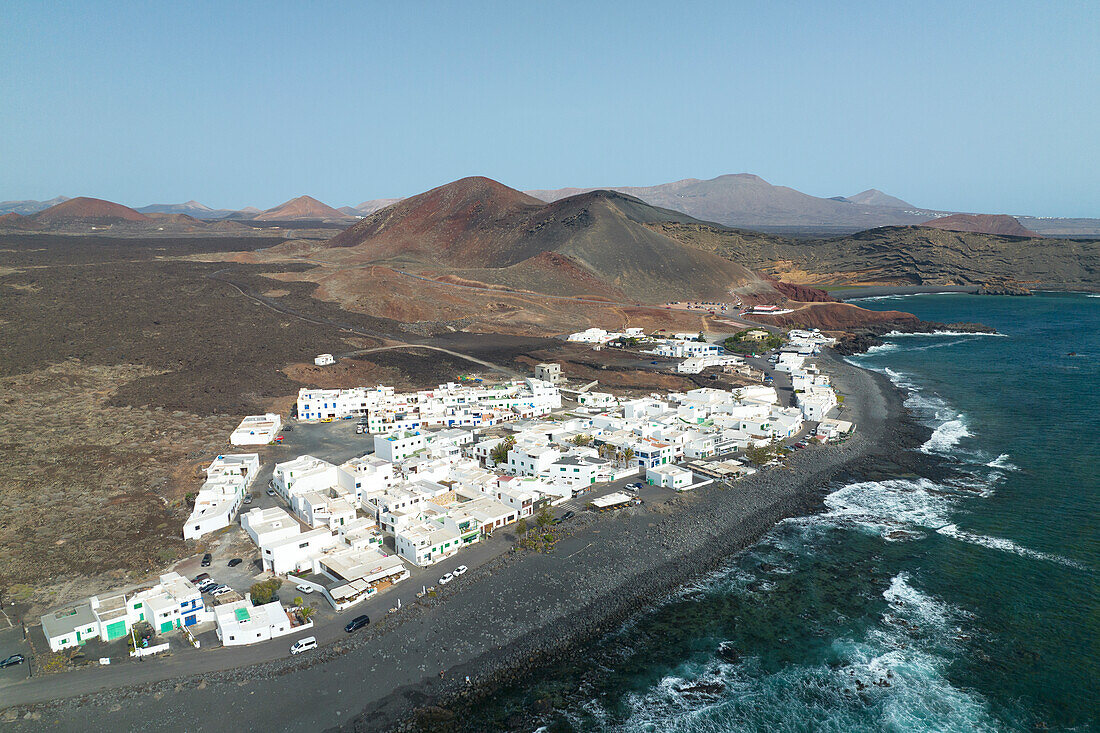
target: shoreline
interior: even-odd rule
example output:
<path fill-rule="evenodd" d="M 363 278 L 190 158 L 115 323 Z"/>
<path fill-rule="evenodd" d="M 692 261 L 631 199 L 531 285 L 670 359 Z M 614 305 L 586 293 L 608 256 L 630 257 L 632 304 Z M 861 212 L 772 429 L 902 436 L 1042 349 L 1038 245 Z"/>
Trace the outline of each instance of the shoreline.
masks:
<path fill-rule="evenodd" d="M 801 466 L 794 469 L 808 471 L 791 486 L 786 501 L 742 519 L 737 527 L 727 527 L 732 537 L 717 536 L 683 556 L 646 572 L 646 576 L 655 576 L 647 594 L 626 597 L 619 603 L 606 603 L 601 620 L 583 625 L 569 637 L 555 639 L 555 634 L 547 629 L 536 630 L 509 646 L 466 665 L 494 669 L 475 678 L 471 687 L 445 690 L 433 700 L 423 698 L 404 715 L 392 718 L 396 700 L 387 700 L 366 710 L 340 730 L 362 733 L 379 730 L 440 731 L 478 730 L 480 722 L 473 725 L 457 723 L 455 719 L 472 721 L 480 702 L 492 700 L 500 689 L 520 684 L 560 661 L 574 658 L 587 644 L 627 623 L 630 619 L 674 595 L 687 584 L 721 568 L 736 554 L 750 548 L 782 521 L 823 511 L 828 488 L 836 482 L 863 480 L 882 471 L 884 462 L 905 469 L 929 457 L 912 452 L 927 439 L 932 430 L 918 423 L 904 406 L 906 392 L 881 374 L 851 364 L 831 350 L 818 359 L 829 364 L 828 370 L 840 392 L 852 396 L 852 381 L 866 381 L 881 391 L 875 396 L 869 388 L 859 392 L 864 398 L 858 409 L 865 423 L 878 423 L 877 440 L 870 440 L 852 450 L 854 454 L 817 470 Z M 668 569 L 685 563 L 698 562 L 696 573 L 670 580 Z M 586 607 L 575 612 L 578 617 L 587 618 L 591 611 Z M 522 720 L 521 727 L 536 728 L 535 720 Z M 871 413 L 878 406 L 885 414 L 877 419 Z M 761 473 L 735 484 L 732 492 Z M 767 473 L 774 478 L 785 469 L 772 469 Z M 411 702 L 413 690 L 399 692 Z M 539 649 L 539 656 L 529 656 L 531 648 Z M 501 662 L 508 659 L 523 659 L 518 663 Z M 807 459 L 805 453 L 794 455 Z"/>
<path fill-rule="evenodd" d="M 291 658 L 209 674 L 188 676 L 17 708 L 39 716 L 15 721 L 16 729 L 47 716 L 62 729 L 94 726 L 158 729 L 178 725 L 177 710 L 187 710 L 191 730 L 219 730 L 230 724 L 301 731 L 338 726 L 357 731 L 386 730 L 416 717 L 454 729 L 449 707 L 469 709 L 501 686 L 517 682 L 663 599 L 691 580 L 720 567 L 733 554 L 752 545 L 781 520 L 820 511 L 829 484 L 859 471 L 875 471 L 874 463 L 904 461 L 900 454 L 926 440 L 929 431 L 908 417 L 903 393 L 883 376 L 847 363 L 829 351 L 820 360 L 848 401 L 844 417 L 857 423 L 857 432 L 848 442 L 799 452 L 789 457 L 786 467 L 770 469 L 736 483 L 731 490 L 713 486 L 613 514 L 581 513 L 551 553 L 510 552 L 472 570 L 460 586 L 451 586 L 426 603 L 412 604 L 363 634 L 321 649 L 309 659 Z M 241 703 L 264 701 L 258 709 Z"/>

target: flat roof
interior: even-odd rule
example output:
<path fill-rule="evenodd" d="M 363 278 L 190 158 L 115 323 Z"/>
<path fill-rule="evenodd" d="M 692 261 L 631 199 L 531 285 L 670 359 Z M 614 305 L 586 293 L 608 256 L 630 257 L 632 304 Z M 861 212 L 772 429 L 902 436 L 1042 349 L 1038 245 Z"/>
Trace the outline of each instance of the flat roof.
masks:
<path fill-rule="evenodd" d="M 605 508 L 631 502 L 633 498 L 621 492 L 614 492 L 605 496 L 593 500 L 591 504 L 598 508 Z"/>

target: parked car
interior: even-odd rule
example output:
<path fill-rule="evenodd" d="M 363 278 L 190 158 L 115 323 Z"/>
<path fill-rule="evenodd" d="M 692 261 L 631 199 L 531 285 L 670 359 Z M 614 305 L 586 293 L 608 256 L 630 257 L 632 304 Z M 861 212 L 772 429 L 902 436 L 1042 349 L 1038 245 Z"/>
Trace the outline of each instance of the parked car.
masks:
<path fill-rule="evenodd" d="M 204 554 L 200 563 L 201 567 L 210 567 L 212 563 L 212 555 L 209 553 Z"/>
<path fill-rule="evenodd" d="M 313 592 L 313 588 L 309 586 L 302 584 L 296 585 L 296 590 L 304 594 L 309 594 Z"/>
<path fill-rule="evenodd" d="M 369 624 L 371 619 L 366 615 L 361 615 L 354 618 L 345 626 L 345 630 L 347 633 L 351 633 Z"/>
<path fill-rule="evenodd" d="M 14 654 L 1 661 L 0 662 L 0 669 L 18 665 L 24 663 L 25 659 L 22 654 Z"/>
<path fill-rule="evenodd" d="M 207 592 L 215 588 L 219 587 L 220 584 L 208 577 L 203 580 L 196 585 L 198 589 L 203 592 Z"/>
<path fill-rule="evenodd" d="M 441 585 L 446 585 L 454 579 L 454 575 L 449 572 L 440 578 L 439 583 Z"/>
<path fill-rule="evenodd" d="M 453 574 L 455 576 L 459 576 L 468 571 L 468 567 L 464 565 L 460 565 L 454 569 Z"/>
<path fill-rule="evenodd" d="M 292 432 L 293 430 L 292 426 L 288 425 L 286 425 L 282 428 L 282 432 Z"/>
<path fill-rule="evenodd" d="M 214 597 L 218 597 L 227 593 L 233 592 L 231 587 L 226 586 L 222 585 L 210 592 Z"/>
<path fill-rule="evenodd" d="M 637 482 L 632 483 L 628 484 L 626 488 L 632 490 L 637 491 L 641 489 L 643 485 Z"/>
<path fill-rule="evenodd" d="M 251 504 L 253 500 L 253 498 L 251 494 L 246 494 L 244 498 L 244 503 L 247 504 Z"/>
<path fill-rule="evenodd" d="M 363 434 L 365 430 L 365 426 L 364 426 L 360 424 L 356 425 L 356 431 L 355 429 L 356 434 Z"/>
<path fill-rule="evenodd" d="M 576 516 L 575 514 L 576 513 L 571 510 L 565 512 L 562 516 L 562 521 L 567 520 L 572 518 Z"/>
<path fill-rule="evenodd" d="M 201 583 L 209 579 L 210 577 L 209 573 L 201 573 L 193 578 L 193 583 Z"/>
<path fill-rule="evenodd" d="M 316 648 L 317 644 L 316 637 L 310 636 L 297 640 L 290 648 L 290 653 L 293 655 Z"/>
<path fill-rule="evenodd" d="M 244 561 L 240 558 L 234 558 L 227 562 L 228 567 L 235 567 Z"/>
<path fill-rule="evenodd" d="M 275 496 L 276 494 L 275 490 L 272 488 L 268 488 L 266 492 L 268 496 Z"/>

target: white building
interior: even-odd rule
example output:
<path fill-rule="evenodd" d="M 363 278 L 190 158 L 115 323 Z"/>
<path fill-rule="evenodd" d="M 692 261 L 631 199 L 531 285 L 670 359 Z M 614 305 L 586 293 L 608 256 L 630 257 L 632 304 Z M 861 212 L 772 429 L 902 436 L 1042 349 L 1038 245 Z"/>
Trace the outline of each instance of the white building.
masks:
<path fill-rule="evenodd" d="M 335 359 L 332 354 L 327 354 L 319 354 L 314 360 L 315 365 L 320 366 L 324 366 L 331 365 L 335 364 Z"/>
<path fill-rule="evenodd" d="M 204 605 L 201 594 L 193 584 L 173 571 L 160 576 L 159 584 L 133 592 L 90 597 L 87 602 L 41 616 L 42 630 L 53 652 L 84 645 L 89 639 L 100 639 L 109 642 L 127 636 L 135 623 L 146 622 L 159 634 L 206 621 L 210 615 Z"/>
<path fill-rule="evenodd" d="M 234 455 L 220 455 L 206 468 L 207 479 L 198 491 L 191 514 L 184 523 L 182 532 L 184 539 L 192 539 L 228 526 L 232 524 L 249 488 L 259 471 L 260 463 L 258 453 Z"/>
<path fill-rule="evenodd" d="M 381 459 L 395 463 L 408 460 L 427 447 L 427 436 L 419 431 L 400 431 L 385 435 L 374 435 L 374 454 Z"/>
<path fill-rule="evenodd" d="M 219 605 L 214 608 L 217 636 L 225 646 L 236 646 L 256 643 L 296 633 L 313 627 L 312 621 L 295 626 L 285 610 L 278 601 L 254 607 L 246 593 L 246 599 Z"/>
<path fill-rule="evenodd" d="M 646 470 L 646 480 L 648 484 L 679 490 L 690 487 L 693 481 L 693 475 L 690 470 L 674 465 L 659 465 Z"/>
<path fill-rule="evenodd" d="M 289 537 L 298 535 L 301 531 L 301 527 L 298 521 L 282 508 L 278 507 L 269 508 L 255 508 L 240 517 L 242 527 L 258 547 Z"/>
<path fill-rule="evenodd" d="M 272 413 L 268 413 L 263 415 L 247 416 L 231 434 L 230 441 L 232 445 L 265 445 L 272 442 L 278 434 L 282 425 L 280 415 Z"/>

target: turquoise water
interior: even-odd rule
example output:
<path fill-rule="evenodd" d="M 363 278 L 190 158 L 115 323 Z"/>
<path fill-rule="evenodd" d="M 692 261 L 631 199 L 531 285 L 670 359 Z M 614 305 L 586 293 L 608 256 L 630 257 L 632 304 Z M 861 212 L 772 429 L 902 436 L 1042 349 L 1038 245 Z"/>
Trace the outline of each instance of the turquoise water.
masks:
<path fill-rule="evenodd" d="M 480 718 L 505 728 L 562 730 L 689 731 L 867 731 L 1100 730 L 1100 449 L 1100 299 L 1079 294 L 1044 294 L 1029 298 L 934 295 L 860 301 L 865 308 L 905 310 L 939 322 L 979 321 L 996 327 L 1004 336 L 950 335 L 896 337 L 853 362 L 883 372 L 911 391 L 907 404 L 935 431 L 922 452 L 951 461 L 958 473 L 948 480 L 909 475 L 882 476 L 835 486 L 821 515 L 784 522 L 727 566 L 602 639 L 574 662 L 523 688 L 506 691 Z"/>

